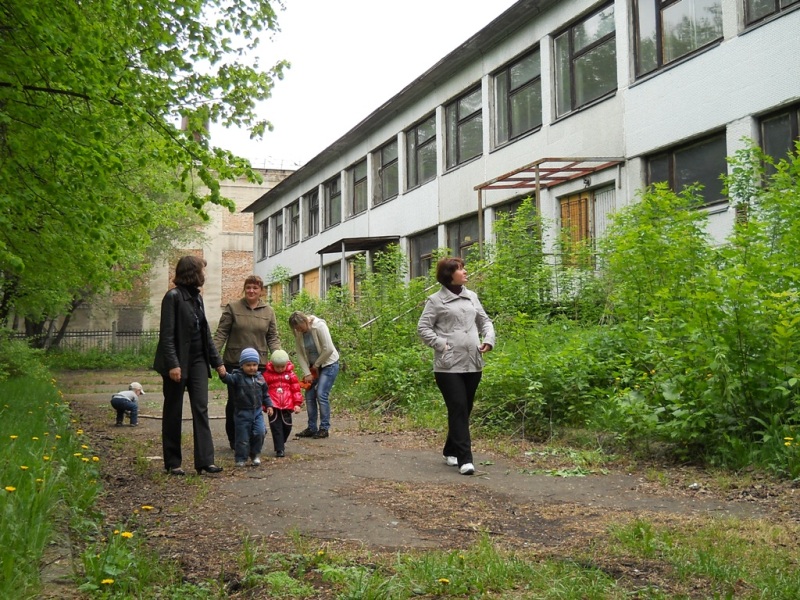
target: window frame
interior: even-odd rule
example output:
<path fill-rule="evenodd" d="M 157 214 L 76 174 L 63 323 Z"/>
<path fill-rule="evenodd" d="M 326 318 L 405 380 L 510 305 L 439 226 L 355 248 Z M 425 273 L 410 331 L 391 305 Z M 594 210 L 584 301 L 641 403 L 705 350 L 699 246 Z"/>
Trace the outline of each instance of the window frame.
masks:
<path fill-rule="evenodd" d="M 329 179 L 323 185 L 324 195 L 323 218 L 323 229 L 326 230 L 338 225 L 342 222 L 342 190 L 341 173 L 338 173 L 336 176 Z M 334 203 L 338 203 L 337 220 L 333 221 L 332 209 Z"/>
<path fill-rule="evenodd" d="M 304 200 L 305 228 L 305 235 L 304 239 L 308 239 L 320 233 L 320 213 L 319 188 L 315 187 L 304 195 Z"/>
<path fill-rule="evenodd" d="M 300 242 L 300 200 L 298 199 L 286 206 L 286 219 L 288 223 L 288 227 L 286 245 L 287 247 L 292 246 Z"/>
<path fill-rule="evenodd" d="M 268 217 L 259 222 L 257 226 L 258 230 L 258 260 L 261 261 L 268 258 L 269 238 L 269 225 L 270 219 Z"/>
<path fill-rule="evenodd" d="M 480 228 L 481 224 L 477 214 L 472 214 L 446 224 L 446 237 L 447 245 L 453 256 L 458 256 L 466 261 L 469 250 L 478 244 L 481 234 Z M 467 227 L 474 228 L 475 237 L 467 240 L 462 230 Z M 454 243 L 457 239 L 457 247 Z"/>
<path fill-rule="evenodd" d="M 435 179 L 438 174 L 438 160 L 436 157 L 436 145 L 437 141 L 436 124 L 436 115 L 434 111 L 405 131 L 407 154 L 406 158 L 407 168 L 406 178 L 407 180 L 407 188 L 412 189 L 423 185 Z M 423 180 L 420 175 L 420 169 L 421 165 L 420 156 L 433 145 L 433 172 L 428 178 Z M 419 141 L 419 134 L 422 127 L 430 123 L 432 121 L 433 131 L 433 135 L 426 139 L 421 144 Z"/>
<path fill-rule="evenodd" d="M 348 178 L 350 185 L 350 189 L 348 207 L 348 217 L 355 216 L 367 211 L 368 205 L 368 163 L 366 157 L 353 165 L 348 171 Z M 363 169 L 363 175 L 359 174 L 359 169 Z"/>
<path fill-rule="evenodd" d="M 800 0 L 772 0 L 773 8 L 770 12 L 754 17 L 752 16 L 752 10 L 753 0 L 744 0 L 744 21 L 746 28 L 762 22 L 782 13 L 786 13 L 800 7 Z"/>
<path fill-rule="evenodd" d="M 399 195 L 400 182 L 399 165 L 399 144 L 397 138 L 388 142 L 375 151 L 377 169 L 375 178 L 376 184 L 373 205 L 377 206 L 395 198 Z M 386 190 L 387 186 L 386 184 L 387 172 L 389 177 L 393 177 L 394 181 L 394 192 L 387 195 Z M 386 159 L 385 152 L 390 146 L 394 146 L 394 158 Z"/>
<path fill-rule="evenodd" d="M 495 147 L 499 147 L 515 140 L 529 133 L 540 129 L 543 123 L 543 108 L 541 62 L 541 48 L 538 46 L 529 50 L 494 73 L 492 77 L 495 101 L 494 112 L 495 119 L 494 136 Z M 538 87 L 538 120 L 534 117 L 535 124 L 526 129 L 517 132 L 513 131 L 514 117 L 513 100 L 536 87 Z M 512 88 L 513 83 L 513 69 L 535 56 L 538 60 L 539 74 Z M 503 88 L 500 83 L 503 77 L 506 81 Z"/>
<path fill-rule="evenodd" d="M 787 159 L 790 151 L 795 151 L 795 145 L 800 139 L 800 103 L 795 103 L 761 115 L 758 119 L 759 146 L 764 153 L 772 157 L 776 163 L 783 159 Z M 781 118 L 788 118 L 788 137 L 789 145 L 785 148 L 785 152 L 780 156 L 772 155 L 772 148 L 767 148 L 767 137 L 765 129 L 765 125 L 769 122 Z M 775 167 L 771 165 L 766 165 L 766 175 L 770 175 L 776 172 Z"/>
<path fill-rule="evenodd" d="M 680 61 L 695 55 L 708 47 L 718 43 L 723 39 L 722 21 L 720 16 L 718 36 L 668 60 L 665 56 L 665 50 L 664 11 L 678 6 L 683 2 L 690 3 L 703 0 L 634 0 L 632 9 L 633 13 L 633 25 L 632 30 L 634 54 L 634 75 L 636 79 L 649 76 Z M 646 59 L 643 55 L 643 45 L 644 39 L 641 32 L 642 18 L 652 17 L 652 23 L 647 24 L 652 26 L 655 39 L 654 57 L 650 59 L 655 61 L 654 66 L 643 66 L 642 62 Z M 647 15 L 643 14 L 642 3 L 647 5 Z M 721 14 L 723 0 L 716 0 L 719 4 L 719 9 Z"/>
<path fill-rule="evenodd" d="M 433 257 L 438 247 L 438 229 L 434 228 L 409 237 L 409 275 L 411 279 L 428 275 L 433 265 Z M 433 243 L 433 247 L 420 250 L 420 243 L 432 237 Z"/>
<path fill-rule="evenodd" d="M 446 170 L 452 170 L 470 161 L 483 155 L 483 110 L 482 87 L 480 82 L 455 99 L 445 105 L 445 166 Z M 480 133 L 480 145 L 472 154 L 462 155 L 467 149 L 464 145 L 469 139 L 465 133 L 475 125 L 477 120 Z M 462 115 L 462 109 L 468 110 L 465 105 L 467 100 L 476 95 L 478 99 L 477 108 Z"/>
<path fill-rule="evenodd" d="M 553 60 L 555 77 L 553 82 L 555 111 L 556 120 L 564 117 L 578 110 L 615 94 L 618 90 L 616 42 L 616 22 L 613 30 L 579 49 L 575 51 L 575 38 L 579 28 L 608 9 L 612 10 L 612 21 L 615 16 L 615 8 L 614 1 L 601 6 L 572 23 L 553 36 Z M 608 44 L 612 49 L 614 60 L 614 72 L 609 82 L 611 86 L 597 95 L 582 101 L 578 101 L 576 93 L 576 66 L 580 60 Z M 569 80 L 569 106 L 566 110 L 560 111 L 561 96 L 564 91 L 560 89 L 559 72 L 560 64 L 559 41 L 566 36 L 568 42 L 567 46 L 568 52 L 567 60 Z"/>
<path fill-rule="evenodd" d="M 279 253 L 283 250 L 283 210 L 281 209 L 269 217 L 270 227 L 270 236 L 271 240 L 269 256 L 275 255 Z"/>
<path fill-rule="evenodd" d="M 679 193 L 687 186 L 698 182 L 679 182 L 676 174 L 682 169 L 676 166 L 676 154 L 685 153 L 704 145 L 722 143 L 723 150 L 720 156 L 706 158 L 702 162 L 696 159 L 690 160 L 691 164 L 710 164 L 710 159 L 719 160 L 719 166 L 723 168 L 718 175 L 727 174 L 727 143 L 725 131 L 718 131 L 665 149 L 647 156 L 645 166 L 646 184 L 650 186 L 665 179 L 655 179 L 652 174 L 654 161 L 667 157 L 668 184 L 671 190 Z M 709 200 L 707 195 L 708 187 L 706 186 L 700 193 L 703 198 L 702 206 L 706 207 L 726 202 L 727 199 L 722 192 L 723 184 L 718 176 L 714 181 L 720 191 L 719 196 Z"/>

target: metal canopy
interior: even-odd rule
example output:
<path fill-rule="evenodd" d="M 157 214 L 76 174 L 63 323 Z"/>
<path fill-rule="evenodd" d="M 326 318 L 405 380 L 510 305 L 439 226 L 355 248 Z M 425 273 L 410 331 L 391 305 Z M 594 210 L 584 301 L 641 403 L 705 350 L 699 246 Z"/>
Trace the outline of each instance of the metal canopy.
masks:
<path fill-rule="evenodd" d="M 362 237 L 344 238 L 317 251 L 320 255 L 337 252 L 363 251 L 374 250 L 380 248 L 389 243 L 399 243 L 399 236 L 385 236 L 381 237 Z"/>
<path fill-rule="evenodd" d="M 576 179 L 585 177 L 597 172 L 623 163 L 625 159 L 613 157 L 549 157 L 543 158 L 476 186 L 473 188 L 478 191 L 494 189 L 518 189 L 547 188 Z"/>

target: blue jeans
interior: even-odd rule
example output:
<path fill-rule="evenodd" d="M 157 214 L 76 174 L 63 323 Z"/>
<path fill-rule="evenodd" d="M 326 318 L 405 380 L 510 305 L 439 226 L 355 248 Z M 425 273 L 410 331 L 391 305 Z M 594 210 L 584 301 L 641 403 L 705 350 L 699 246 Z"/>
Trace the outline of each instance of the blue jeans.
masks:
<path fill-rule="evenodd" d="M 332 364 L 319 369 L 319 377 L 314 383 L 306 392 L 306 401 L 308 417 L 308 428 L 313 432 L 323 429 L 330 430 L 330 409 L 329 394 L 337 376 L 340 368 L 339 363 L 336 362 Z M 319 413 L 319 427 L 317 427 L 317 421 Z"/>
<path fill-rule="evenodd" d="M 262 451 L 263 444 L 265 436 L 265 425 L 261 407 L 254 409 L 235 409 L 234 413 L 235 435 L 235 462 L 246 462 L 249 456 L 259 455 Z"/>
<path fill-rule="evenodd" d="M 122 424 L 126 412 L 130 413 L 130 422 L 132 426 L 138 424 L 138 403 L 130 400 L 124 396 L 118 396 L 114 395 L 111 400 L 111 405 L 117 411 L 116 422 L 118 424 Z"/>

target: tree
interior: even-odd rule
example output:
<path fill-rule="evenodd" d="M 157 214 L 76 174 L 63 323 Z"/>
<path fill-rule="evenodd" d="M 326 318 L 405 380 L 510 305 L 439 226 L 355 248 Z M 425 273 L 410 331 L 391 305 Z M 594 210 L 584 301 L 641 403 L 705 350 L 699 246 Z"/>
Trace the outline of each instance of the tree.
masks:
<path fill-rule="evenodd" d="M 202 217 L 205 202 L 234 206 L 219 194 L 219 180 L 245 176 L 253 182 L 259 179 L 246 160 L 212 146 L 202 133 L 210 121 L 247 128 L 258 137 L 272 125 L 255 117 L 255 102 L 266 98 L 288 64 L 282 61 L 265 70 L 244 62 L 246 53 L 260 44 L 256 33 L 277 30 L 276 15 L 270 3 L 259 0 L 150 0 L 142 3 L 125 0 L 0 0 L 0 319 L 12 312 L 38 322 L 65 310 L 83 294 L 126 285 L 134 270 L 147 268 L 147 253 L 155 241 L 184 230 L 194 211 Z M 171 123 L 181 115 L 189 127 L 184 132 Z"/>

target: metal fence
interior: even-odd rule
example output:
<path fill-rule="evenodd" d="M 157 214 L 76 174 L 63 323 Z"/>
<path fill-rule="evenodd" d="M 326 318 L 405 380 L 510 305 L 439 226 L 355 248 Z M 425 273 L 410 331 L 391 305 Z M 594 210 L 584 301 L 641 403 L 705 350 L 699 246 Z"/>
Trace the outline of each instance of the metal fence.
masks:
<path fill-rule="evenodd" d="M 159 330 L 119 331 L 112 329 L 106 330 L 70 330 L 66 332 L 56 348 L 63 350 L 72 350 L 83 351 L 88 350 L 121 351 L 140 350 L 155 345 L 158 339 Z M 26 340 L 33 344 L 35 340 L 23 333 L 13 334 L 14 339 Z"/>

